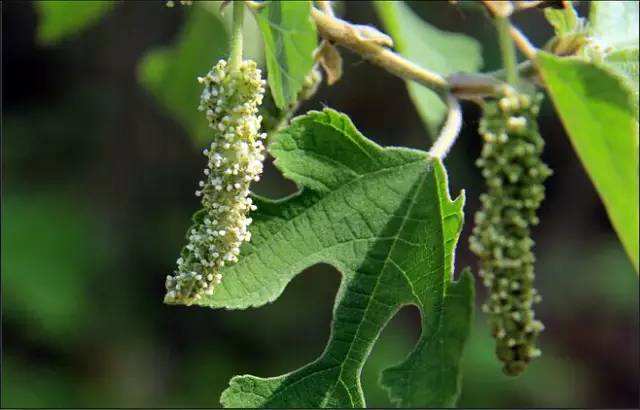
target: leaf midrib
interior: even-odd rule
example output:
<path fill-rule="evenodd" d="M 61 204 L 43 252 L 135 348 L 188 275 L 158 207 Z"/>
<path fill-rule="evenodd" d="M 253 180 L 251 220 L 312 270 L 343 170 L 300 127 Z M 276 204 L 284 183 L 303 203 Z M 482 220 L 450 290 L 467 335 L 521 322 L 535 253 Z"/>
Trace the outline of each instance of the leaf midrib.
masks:
<path fill-rule="evenodd" d="M 338 375 L 338 380 L 331 390 L 332 395 L 338 383 L 339 382 L 345 383 L 342 379 L 345 364 L 350 357 L 353 348 L 360 333 L 362 324 L 367 316 L 372 300 L 373 300 L 382 277 L 385 275 L 389 261 L 397 243 L 397 239 L 402 233 L 405 227 L 407 220 L 406 216 L 412 213 L 418 196 L 422 191 L 422 186 L 427 178 L 427 173 L 423 172 L 411 199 L 410 205 L 395 236 L 397 237 L 392 243 L 389 248 L 379 275 L 377 275 L 376 282 L 373 289 L 370 293 L 368 298 L 367 305 L 362 315 L 356 331 L 353 337 L 348 350 L 342 363 L 340 366 L 340 372 Z M 407 280 L 409 286 L 413 289 L 411 282 Z M 401 269 L 400 270 L 406 278 L 405 272 Z M 321 404 L 325 405 L 326 401 Z M 364 363 L 358 363 L 361 365 Z"/>
<path fill-rule="evenodd" d="M 435 320 L 436 326 L 434 326 L 435 331 L 427 337 L 425 337 L 425 349 L 431 346 L 434 340 L 436 340 L 442 329 L 444 312 L 444 302 L 446 298 L 447 288 L 448 281 L 453 280 L 453 271 L 451 278 L 447 278 L 446 271 L 447 247 L 445 224 L 445 220 L 456 213 L 450 213 L 444 216 L 444 210 L 441 197 L 437 202 L 441 223 L 441 230 L 443 249 L 442 259 L 444 264 L 442 268 L 445 272 L 442 276 L 442 289 L 440 303 L 443 307 L 437 310 Z M 403 397 L 409 397 L 409 391 L 413 385 L 412 380 L 416 371 L 408 372 L 407 382 L 405 385 Z M 440 184 L 444 185 L 444 181 L 439 181 L 436 170 L 434 170 L 434 176 L 436 183 L 436 189 L 440 191 Z M 455 205 L 455 200 L 452 201 L 446 191 L 443 195 L 445 200 Z M 425 334 L 425 330 L 426 320 L 421 320 L 422 325 L 421 334 Z M 442 375 L 442 367 L 438 374 Z M 421 314 L 425 314 L 424 313 L 421 306 Z M 442 356 L 442 351 L 440 355 Z"/>

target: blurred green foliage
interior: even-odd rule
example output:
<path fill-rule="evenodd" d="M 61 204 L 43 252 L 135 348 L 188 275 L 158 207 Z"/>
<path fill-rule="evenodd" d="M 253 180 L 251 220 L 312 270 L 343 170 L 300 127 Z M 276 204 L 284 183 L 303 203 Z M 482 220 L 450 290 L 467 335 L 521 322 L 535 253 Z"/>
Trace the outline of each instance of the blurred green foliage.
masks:
<path fill-rule="evenodd" d="M 632 47 L 638 48 L 640 11 L 638 1 L 594 1 L 591 6 L 589 16 L 590 27 L 588 32 L 604 47 L 612 47 L 615 49 L 622 49 Z"/>
<path fill-rule="evenodd" d="M 45 44 L 53 44 L 79 32 L 95 23 L 116 4 L 114 1 L 106 0 L 100 0 L 94 1 L 90 0 L 76 1 L 57 1 L 50 0 L 34 2 L 40 15 L 41 22 L 38 27 L 38 40 Z"/>
<path fill-rule="evenodd" d="M 196 78 L 205 74 L 220 59 L 227 58 L 228 48 L 228 35 L 223 23 L 217 15 L 203 7 L 193 7 L 189 12 L 189 17 L 180 34 L 174 47 L 153 50 L 144 56 L 139 67 L 139 79 L 142 85 L 151 91 L 161 105 L 173 116 L 177 119 L 180 123 L 198 143 L 206 143 L 208 136 L 208 124 L 202 113 L 195 109 L 199 101 L 201 91 Z"/>
<path fill-rule="evenodd" d="M 10 357 L 3 357 L 2 366 L 2 408 L 42 408 L 49 407 L 54 403 L 64 403 L 69 407 L 76 406 L 78 402 L 74 397 L 74 387 L 76 383 L 67 375 L 49 368 L 45 368 L 34 363 L 23 361 L 18 361 Z"/>
<path fill-rule="evenodd" d="M 97 230 L 89 209 L 62 193 L 35 192 L 24 195 L 8 194 L 3 198 L 2 252 L 10 257 L 2 258 L 4 313 L 15 320 L 25 324 L 32 333 L 27 336 L 63 346 L 74 339 L 82 336 L 90 319 L 88 287 L 89 278 L 101 264 L 99 248 L 95 236 Z"/>

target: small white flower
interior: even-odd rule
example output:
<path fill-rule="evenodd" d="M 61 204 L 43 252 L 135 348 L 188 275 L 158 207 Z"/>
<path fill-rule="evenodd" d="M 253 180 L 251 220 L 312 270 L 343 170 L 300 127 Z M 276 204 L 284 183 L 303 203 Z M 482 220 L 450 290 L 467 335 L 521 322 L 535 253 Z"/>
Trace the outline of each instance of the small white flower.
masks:
<path fill-rule="evenodd" d="M 190 303 L 214 292 L 214 285 L 221 282 L 222 276 L 218 271 L 227 264 L 237 262 L 241 244 L 252 237 L 246 228 L 253 220 L 247 217 L 248 211 L 257 209 L 249 196 L 249 183 L 258 179 L 263 169 L 262 165 L 265 133 L 259 133 L 262 117 L 257 115 L 259 105 L 263 99 L 264 83 L 254 62 L 244 60 L 239 71 L 242 75 L 228 75 L 228 64 L 221 59 L 206 76 L 199 77 L 198 81 L 204 86 L 199 107 L 205 114 L 214 139 L 209 148 L 203 149 L 203 154 L 208 157 L 208 167 L 204 170 L 205 180 L 197 182 L 200 189 L 195 192 L 200 199 L 207 216 L 190 232 L 189 241 L 183 252 L 187 256 L 178 260 L 177 269 L 171 279 L 167 278 L 167 301 Z M 239 97 L 245 99 L 232 106 L 230 101 L 238 101 Z"/>

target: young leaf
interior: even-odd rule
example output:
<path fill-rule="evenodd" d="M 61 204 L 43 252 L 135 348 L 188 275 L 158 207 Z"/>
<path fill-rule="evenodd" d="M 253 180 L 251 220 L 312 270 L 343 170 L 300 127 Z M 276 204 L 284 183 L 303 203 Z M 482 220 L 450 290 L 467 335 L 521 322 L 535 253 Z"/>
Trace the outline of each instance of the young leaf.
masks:
<path fill-rule="evenodd" d="M 102 1 L 36 1 L 35 5 L 40 17 L 40 22 L 38 27 L 37 36 L 38 41 L 44 44 L 54 44 L 81 31 L 100 20 L 100 18 L 114 6 L 115 2 L 104 0 Z"/>
<path fill-rule="evenodd" d="M 278 108 L 283 108 L 295 101 L 298 93 L 302 88 L 305 76 L 309 73 L 314 63 L 313 52 L 317 44 L 317 38 L 316 29 L 310 18 L 311 1 L 269 1 L 257 14 L 257 21 L 263 36 L 268 73 L 268 80 L 274 100 Z"/>
<path fill-rule="evenodd" d="M 576 11 L 571 4 L 563 9 L 556 9 L 551 7 L 544 9 L 544 14 L 547 20 L 553 27 L 557 36 L 562 36 L 571 34 L 580 29 L 582 25 Z"/>
<path fill-rule="evenodd" d="M 238 309 L 261 306 L 276 299 L 296 274 L 317 263 L 330 263 L 342 273 L 342 282 L 336 298 L 330 339 L 324 353 L 315 361 L 289 374 L 267 379 L 251 376 L 239 376 L 232 379 L 220 401 L 227 407 L 359 407 L 365 404 L 359 378 L 360 372 L 381 330 L 403 305 L 418 305 L 422 315 L 422 334 L 414 350 L 403 363 L 385 372 L 381 381 L 396 403 L 412 406 L 449 406 L 454 404 L 460 389 L 459 362 L 469 328 L 473 294 L 473 277 L 466 272 L 457 283 L 452 281 L 454 250 L 463 221 L 463 195 L 452 201 L 448 195 L 446 173 L 441 162 L 430 158 L 422 151 L 400 148 L 382 148 L 361 135 L 345 115 L 326 109 L 294 119 L 290 127 L 274 135 L 270 150 L 283 174 L 301 186 L 300 192 L 290 197 L 275 201 L 257 198 L 258 211 L 253 216 L 252 241 L 244 246 L 238 263 L 224 269 L 222 282 L 211 296 L 201 299 L 200 305 Z"/>
<path fill-rule="evenodd" d="M 537 63 L 548 91 L 559 114 L 572 143 L 603 201 L 610 219 L 634 266 L 638 271 L 638 150 L 639 144 L 637 115 L 634 108 L 633 93 L 627 82 L 605 67 L 575 59 L 562 59 L 543 52 L 538 54 Z"/>
<path fill-rule="evenodd" d="M 611 47 L 615 50 L 622 48 L 634 47 L 638 47 L 639 31 L 639 1 L 594 1 L 590 3 L 589 23 L 590 21 L 590 34 L 604 47 Z"/>
<path fill-rule="evenodd" d="M 393 37 L 396 49 L 403 55 L 421 66 L 444 75 L 460 72 L 474 72 L 481 68 L 482 64 L 481 46 L 476 40 L 461 34 L 442 31 L 425 22 L 412 11 L 403 1 L 375 1 L 376 11 L 383 22 L 385 28 Z M 445 103 L 432 91 L 413 82 L 406 82 L 411 97 L 423 121 L 432 136 L 437 135 L 437 131 L 446 114 L 447 110 Z"/>
<path fill-rule="evenodd" d="M 545 50 L 557 55 L 577 55 L 584 54 L 585 46 L 588 48 L 594 44 L 589 42 L 587 30 L 584 18 L 579 17 L 571 2 L 567 3 L 564 8 L 557 9 L 550 6 L 544 10 L 544 14 L 548 22 L 553 26 L 555 35 L 544 47 Z M 600 54 L 600 51 L 595 52 Z"/>
<path fill-rule="evenodd" d="M 198 105 L 201 89 L 196 80 L 198 76 L 205 74 L 218 60 L 227 56 L 228 36 L 222 23 L 218 17 L 201 7 L 194 7 L 186 23 L 175 47 L 170 49 L 161 49 L 152 51 L 145 56 L 138 67 L 138 79 L 180 123 L 196 141 L 203 142 L 209 140 L 208 124 L 203 115 L 195 109 Z"/>

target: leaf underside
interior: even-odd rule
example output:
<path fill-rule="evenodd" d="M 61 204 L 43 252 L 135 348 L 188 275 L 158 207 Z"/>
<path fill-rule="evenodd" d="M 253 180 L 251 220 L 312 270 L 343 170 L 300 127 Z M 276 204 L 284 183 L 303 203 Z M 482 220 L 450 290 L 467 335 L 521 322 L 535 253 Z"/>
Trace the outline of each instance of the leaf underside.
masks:
<path fill-rule="evenodd" d="M 317 44 L 317 38 L 316 29 L 310 18 L 311 6 L 311 1 L 270 1 L 255 15 L 263 37 L 268 75 L 268 80 L 273 98 L 278 108 L 283 109 L 296 100 L 298 93 L 303 87 L 304 79 L 311 70 L 314 63 L 313 54 Z"/>
<path fill-rule="evenodd" d="M 252 241 L 244 246 L 239 262 L 223 271 L 224 279 L 214 294 L 198 304 L 218 308 L 240 309 L 261 306 L 276 299 L 296 274 L 317 263 L 328 263 L 342 272 L 342 281 L 335 300 L 330 338 L 323 354 L 315 361 L 293 372 L 273 378 L 261 378 L 249 375 L 233 377 L 220 402 L 227 407 L 363 407 L 365 403 L 359 376 L 374 343 L 387 322 L 405 305 L 416 305 L 421 311 L 422 334 L 414 350 L 404 362 L 383 372 L 381 381 L 394 403 L 403 406 L 453 406 L 460 391 L 459 361 L 469 332 L 473 292 L 473 278 L 467 271 L 458 282 L 452 282 L 453 254 L 463 221 L 463 195 L 453 201 L 449 198 L 446 173 L 440 161 L 429 158 L 425 152 L 403 148 L 382 148 L 361 135 L 346 116 L 329 109 L 296 118 L 289 127 L 275 135 L 270 151 L 278 168 L 302 188 L 297 194 L 280 200 L 256 199 L 258 210 L 253 216 Z"/>
<path fill-rule="evenodd" d="M 576 59 L 564 59 L 540 52 L 537 58 L 537 63 L 550 95 L 573 145 L 596 188 L 604 204 L 610 219 L 637 272 L 638 270 L 638 218 L 639 208 L 638 173 L 639 169 L 638 154 L 639 141 L 637 112 L 634 103 L 635 96 L 631 84 L 608 67 Z"/>

